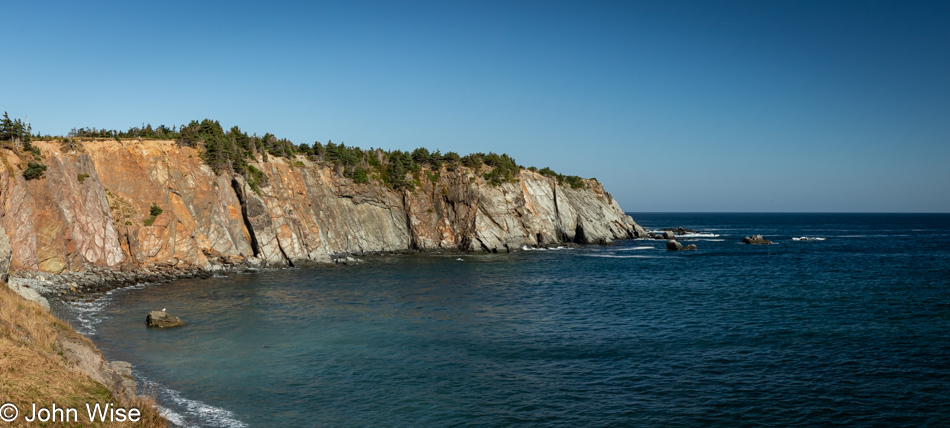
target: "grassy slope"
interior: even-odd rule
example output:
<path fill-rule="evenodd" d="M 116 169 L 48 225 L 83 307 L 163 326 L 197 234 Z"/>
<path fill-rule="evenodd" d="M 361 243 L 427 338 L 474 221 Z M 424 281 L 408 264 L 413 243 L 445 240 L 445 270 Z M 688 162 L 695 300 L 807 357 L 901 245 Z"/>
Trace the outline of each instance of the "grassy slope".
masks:
<path fill-rule="evenodd" d="M 37 304 L 25 300 L 8 288 L 5 283 L 0 282 L 0 404 L 10 402 L 16 404 L 20 410 L 19 420 L 10 426 L 24 426 L 29 425 L 24 419 L 31 411 L 31 403 L 37 403 L 37 407 L 48 406 L 55 402 L 58 407 L 72 407 L 78 409 L 80 424 L 68 424 L 63 426 L 134 426 L 130 423 L 99 424 L 91 425 L 85 418 L 85 403 L 113 403 L 124 408 L 135 407 L 142 411 L 142 420 L 133 425 L 147 427 L 165 427 L 167 423 L 153 406 L 154 400 L 142 398 L 130 402 L 115 400 L 108 389 L 92 379 L 85 373 L 70 367 L 57 344 L 58 337 L 87 342 L 92 347 L 92 343 L 64 323 L 45 312 Z"/>

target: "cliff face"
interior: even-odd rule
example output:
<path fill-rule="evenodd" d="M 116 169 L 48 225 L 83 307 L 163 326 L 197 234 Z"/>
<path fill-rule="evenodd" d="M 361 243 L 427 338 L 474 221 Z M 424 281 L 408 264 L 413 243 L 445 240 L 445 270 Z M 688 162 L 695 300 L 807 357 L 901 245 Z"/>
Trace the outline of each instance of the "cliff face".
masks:
<path fill-rule="evenodd" d="M 267 176 L 267 183 L 254 192 L 240 176 L 216 175 L 199 159 L 199 151 L 164 141 L 88 142 L 68 153 L 55 143 L 38 142 L 47 169 L 44 178 L 26 181 L 17 166 L 27 162 L 8 150 L 3 150 L 0 174 L 0 229 L 10 243 L 10 269 L 52 272 L 81 271 L 91 266 L 127 270 L 161 266 L 188 269 L 212 269 L 220 263 L 236 263 L 255 256 L 270 265 L 301 265 L 329 262 L 338 255 L 414 250 L 455 249 L 470 251 L 511 251 L 526 246 L 548 246 L 566 242 L 601 243 L 647 235 L 595 181 L 586 181 L 586 189 L 574 189 L 536 173 L 522 170 L 517 181 L 494 187 L 467 168 L 419 174 L 419 185 L 414 192 L 396 191 L 374 184 L 358 184 L 336 173 L 333 166 L 315 164 L 302 157 L 292 161 L 280 157 L 253 164 Z M 147 225 L 153 203 L 164 210 Z M 5 246 L 0 236 L 0 254 Z"/>

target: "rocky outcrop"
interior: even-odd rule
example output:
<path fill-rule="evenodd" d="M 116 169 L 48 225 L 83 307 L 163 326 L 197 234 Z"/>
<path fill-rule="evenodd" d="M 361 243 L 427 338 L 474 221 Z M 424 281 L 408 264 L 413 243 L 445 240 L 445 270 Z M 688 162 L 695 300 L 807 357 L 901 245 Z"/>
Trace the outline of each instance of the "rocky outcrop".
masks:
<path fill-rule="evenodd" d="M 137 392 L 137 384 L 132 375 L 130 363 L 119 361 L 110 362 L 104 358 L 100 350 L 87 339 L 74 332 L 71 334 L 58 336 L 56 341 L 57 347 L 62 350 L 63 359 L 72 367 L 88 374 L 91 378 L 105 386 L 118 398 L 133 399 Z"/>
<path fill-rule="evenodd" d="M 766 239 L 761 235 L 754 235 L 750 237 L 743 237 L 743 243 L 746 244 L 759 245 L 772 244 L 771 240 Z"/>
<path fill-rule="evenodd" d="M 684 246 L 679 242 L 675 240 L 667 240 L 667 250 L 671 251 L 675 251 L 696 250 L 698 247 L 694 244 L 689 244 Z"/>
<path fill-rule="evenodd" d="M 515 181 L 494 186 L 483 180 L 481 172 L 462 167 L 422 172 L 416 176 L 414 191 L 396 191 L 377 183 L 356 184 L 332 167 L 301 157 L 295 159 L 273 158 L 252 163 L 265 177 L 264 185 L 253 189 L 242 177 L 215 173 L 201 161 L 198 150 L 163 141 L 108 141 L 87 142 L 68 152 L 51 142 L 36 142 L 47 168 L 44 178 L 26 181 L 17 167 L 27 161 L 8 149 L 0 152 L 9 168 L 0 171 L 0 242 L 0 272 L 5 272 L 4 259 L 15 272 L 37 271 L 76 276 L 88 272 L 114 272 L 119 276 L 146 277 L 170 270 L 207 272 L 239 265 L 304 266 L 362 254 L 436 249 L 491 252 L 513 251 L 526 246 L 553 246 L 564 243 L 610 244 L 613 240 L 649 236 L 618 205 L 596 180 L 584 180 L 584 188 L 576 189 L 534 172 L 522 170 Z M 161 214 L 151 216 L 152 206 L 161 207 Z"/>
<path fill-rule="evenodd" d="M 25 299 L 36 303 L 47 312 L 50 312 L 50 305 L 48 300 L 36 289 L 30 287 L 28 283 L 18 278 L 12 278 L 8 284 L 9 288 L 11 289 Z"/>
<path fill-rule="evenodd" d="M 163 328 L 170 328 L 184 326 L 185 324 L 179 317 L 169 314 L 163 310 L 159 311 L 150 311 L 146 317 L 146 324 L 148 327 Z"/>
<path fill-rule="evenodd" d="M 698 233 L 697 231 L 679 226 L 681 227 L 673 228 L 664 228 L 660 230 L 664 231 L 668 231 L 673 233 L 676 235 L 684 235 L 694 233 Z"/>
<path fill-rule="evenodd" d="M 9 239 L 4 228 L 0 224 L 0 282 L 8 282 L 9 271 L 12 255 L 12 250 Z"/>

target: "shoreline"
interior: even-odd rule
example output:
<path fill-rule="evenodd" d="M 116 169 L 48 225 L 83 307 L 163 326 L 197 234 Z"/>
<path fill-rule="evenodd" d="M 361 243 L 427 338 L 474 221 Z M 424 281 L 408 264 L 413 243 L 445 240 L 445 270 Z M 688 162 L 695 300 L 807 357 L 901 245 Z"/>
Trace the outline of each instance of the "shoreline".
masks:
<path fill-rule="evenodd" d="M 161 264 L 153 264 L 133 269 L 124 268 L 116 269 L 90 265 L 85 266 L 85 270 L 59 273 L 25 270 L 11 272 L 7 279 L 7 285 L 27 300 L 35 301 L 49 311 L 49 299 L 58 299 L 65 303 L 94 300 L 113 290 L 139 284 L 159 284 L 185 279 L 205 279 L 220 275 L 250 273 L 291 268 L 330 268 L 341 265 L 351 265 L 363 263 L 362 257 L 389 255 L 424 254 L 428 255 L 443 254 L 461 255 L 476 254 L 486 254 L 486 252 L 441 249 L 419 250 L 411 250 L 380 252 L 371 252 L 359 255 L 353 254 L 340 254 L 332 256 L 329 262 L 289 265 L 279 265 L 269 264 L 257 257 L 246 258 L 234 256 L 212 263 L 209 269 L 188 265 L 180 266 L 167 263 Z M 528 250 L 556 248 L 577 248 L 585 246 L 609 246 L 613 244 L 578 244 L 571 242 L 562 242 L 554 246 L 529 247 Z M 508 251 L 508 253 L 527 251 L 519 248 Z M 628 238 L 617 241 L 644 239 L 645 238 Z"/>

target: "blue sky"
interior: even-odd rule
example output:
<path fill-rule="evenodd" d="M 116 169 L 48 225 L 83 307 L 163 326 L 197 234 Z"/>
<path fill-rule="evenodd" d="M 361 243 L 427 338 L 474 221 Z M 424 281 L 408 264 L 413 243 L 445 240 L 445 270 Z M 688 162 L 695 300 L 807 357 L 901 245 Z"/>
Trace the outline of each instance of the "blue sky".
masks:
<path fill-rule="evenodd" d="M 419 146 L 457 152 L 507 152 L 524 165 L 549 166 L 562 173 L 599 178 L 626 211 L 717 211 L 950 212 L 950 2 L 800 1 L 495 2 L 445 1 L 258 2 L 4 2 L 1 32 L 4 60 L 0 67 L 0 108 L 19 118 L 28 115 L 34 131 L 65 135 L 72 127 L 126 128 L 144 123 L 176 125 L 207 117 L 260 134 L 271 132 L 299 143 L 331 140 L 365 148 L 412 149 Z"/>

